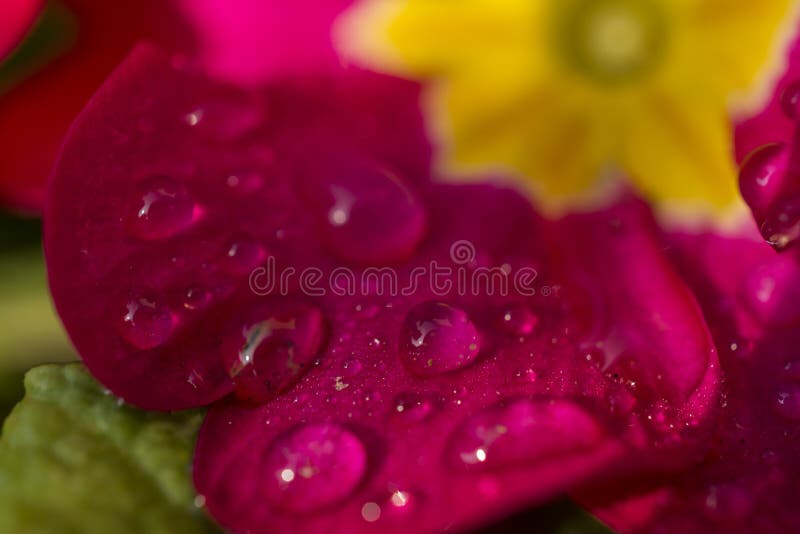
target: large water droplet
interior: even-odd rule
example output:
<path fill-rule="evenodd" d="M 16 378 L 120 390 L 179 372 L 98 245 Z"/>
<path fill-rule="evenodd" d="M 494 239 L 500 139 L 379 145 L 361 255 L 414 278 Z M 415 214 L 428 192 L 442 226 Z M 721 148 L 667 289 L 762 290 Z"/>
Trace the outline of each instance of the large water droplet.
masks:
<path fill-rule="evenodd" d="M 172 332 L 174 324 L 173 316 L 169 307 L 150 294 L 138 294 L 129 299 L 124 306 L 121 316 L 117 324 L 117 329 L 119 333 L 128 343 L 141 350 L 151 349 L 160 346 L 168 340 Z"/>
<path fill-rule="evenodd" d="M 782 251 L 795 243 L 800 235 L 800 195 L 783 196 L 766 210 L 760 225 L 760 231 L 765 240 L 778 251 Z"/>
<path fill-rule="evenodd" d="M 269 448 L 265 460 L 265 474 L 264 490 L 266 499 L 271 506 L 284 512 L 301 514 L 315 512 L 338 503 L 348 497 L 360 484 L 367 471 L 367 455 L 363 443 L 356 435 L 339 425 L 332 423 L 306 424 L 278 437 Z"/>
<path fill-rule="evenodd" d="M 756 215 L 762 213 L 775 201 L 784 185 L 788 164 L 788 151 L 784 144 L 775 143 L 765 145 L 760 147 L 747 156 L 740 169 L 739 183 L 743 198 Z"/>
<path fill-rule="evenodd" d="M 320 310 L 312 305 L 300 302 L 276 301 L 256 305 L 231 323 L 226 329 L 221 347 L 223 363 L 233 381 L 238 397 L 257 403 L 265 402 L 287 389 L 310 367 L 323 345 L 326 331 L 325 320 Z"/>
<path fill-rule="evenodd" d="M 229 241 L 224 250 L 224 254 L 222 260 L 222 266 L 225 271 L 234 276 L 240 276 L 249 275 L 254 269 L 262 264 L 267 257 L 266 249 L 257 241 L 248 237 L 237 237 Z"/>
<path fill-rule="evenodd" d="M 418 305 L 410 310 L 402 326 L 400 336 L 400 356 L 404 364 L 412 373 L 422 376 L 430 376 L 455 370 L 465 366 L 476 358 L 480 349 L 478 331 L 465 311 L 444 303 L 430 301 Z"/>
<path fill-rule="evenodd" d="M 776 393 L 773 400 L 773 408 L 776 413 L 785 419 L 792 421 L 800 421 L 800 385 L 794 384 L 789 384 L 779 389 Z"/>
<path fill-rule="evenodd" d="M 158 176 L 148 180 L 141 184 L 136 194 L 126 221 L 129 232 L 136 237 L 149 240 L 170 237 L 188 228 L 199 214 L 195 202 L 182 184 L 166 176 Z"/>
<path fill-rule="evenodd" d="M 496 468 L 525 463 L 534 463 L 550 457 L 567 455 L 592 447 L 602 438 L 603 430 L 594 418 L 580 406 L 569 400 L 538 400 L 519 399 L 484 409 L 469 418 L 455 430 L 448 443 L 447 454 L 449 460 L 454 466 L 472 468 Z"/>
<path fill-rule="evenodd" d="M 746 278 L 744 284 L 744 295 L 749 307 L 762 323 L 775 327 L 785 327 L 800 323 L 800 270 L 795 259 L 782 256 L 778 256 L 769 263 L 761 265 Z"/>
<path fill-rule="evenodd" d="M 404 260 L 412 255 L 425 234 L 427 223 L 426 211 L 417 195 L 399 176 L 376 163 L 362 159 L 338 155 L 319 158 L 309 164 L 304 175 L 303 186 L 307 197 L 315 208 L 320 229 L 325 243 L 332 252 L 344 260 L 370 264 L 381 264 Z"/>

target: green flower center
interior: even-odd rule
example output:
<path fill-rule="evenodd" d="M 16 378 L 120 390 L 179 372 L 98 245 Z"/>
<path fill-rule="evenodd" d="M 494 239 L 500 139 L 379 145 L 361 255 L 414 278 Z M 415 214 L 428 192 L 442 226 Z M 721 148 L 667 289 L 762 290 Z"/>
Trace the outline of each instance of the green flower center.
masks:
<path fill-rule="evenodd" d="M 667 37 L 666 15 L 656 0 L 554 0 L 560 4 L 557 9 L 556 34 L 558 51 L 569 68 L 594 81 L 606 84 L 619 84 L 642 78 L 658 64 L 664 50 Z"/>

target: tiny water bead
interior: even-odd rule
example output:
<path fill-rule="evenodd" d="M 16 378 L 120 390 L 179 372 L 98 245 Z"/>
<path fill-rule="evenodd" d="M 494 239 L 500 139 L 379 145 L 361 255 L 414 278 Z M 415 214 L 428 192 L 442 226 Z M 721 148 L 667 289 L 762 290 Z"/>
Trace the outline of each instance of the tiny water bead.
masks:
<path fill-rule="evenodd" d="M 266 249 L 255 239 L 245 236 L 239 236 L 229 241 L 225 246 L 222 261 L 222 266 L 225 271 L 234 276 L 243 276 L 248 275 L 265 261 L 267 257 Z"/>
<path fill-rule="evenodd" d="M 435 395 L 430 393 L 418 393 L 406 392 L 398 395 L 392 404 L 390 416 L 395 423 L 402 425 L 410 425 L 419 423 L 430 417 L 438 408 L 439 402 Z"/>
<path fill-rule="evenodd" d="M 317 221 L 325 244 L 331 251 L 343 260 L 366 264 L 385 264 L 404 260 L 411 256 L 425 235 L 427 226 L 427 215 L 424 207 L 417 195 L 401 177 L 378 164 L 362 158 L 339 155 L 322 157 L 310 163 L 304 173 L 304 186 L 306 194 L 315 208 Z"/>
<path fill-rule="evenodd" d="M 197 207 L 193 199 L 184 186 L 173 179 L 166 176 L 158 176 L 147 180 L 138 187 L 131 205 L 126 222 L 129 232 L 135 237 L 147 240 L 167 238 L 188 228 L 199 215 Z"/>
<path fill-rule="evenodd" d="M 774 396 L 772 405 L 775 412 L 784 419 L 791 421 L 800 421 L 800 385 L 796 384 L 788 384 L 778 389 Z"/>
<path fill-rule="evenodd" d="M 800 106 L 800 82 L 795 81 L 787 86 L 782 93 L 780 102 L 782 111 L 786 117 L 793 120 L 798 118 L 798 106 Z"/>
<path fill-rule="evenodd" d="M 285 513 L 300 514 L 317 512 L 340 502 L 352 494 L 362 481 L 367 471 L 367 454 L 363 443 L 355 434 L 335 423 L 313 423 L 298 427 L 276 438 L 266 454 L 263 489 L 265 498 L 270 506 Z"/>
<path fill-rule="evenodd" d="M 508 333 L 515 336 L 530 336 L 534 331 L 539 323 L 539 317 L 527 306 L 523 304 L 516 304 L 503 310 L 500 325 Z"/>
<path fill-rule="evenodd" d="M 401 359 L 408 370 L 419 376 L 431 376 L 456 370 L 467 365 L 477 357 L 480 350 L 480 343 L 477 329 L 465 311 L 441 302 L 429 301 L 416 306 L 409 311 L 401 328 L 399 344 Z"/>
<path fill-rule="evenodd" d="M 147 350 L 163 345 L 169 338 L 175 325 L 172 313 L 168 306 L 152 295 L 146 294 L 141 294 L 129 299 L 124 306 L 122 313 L 117 325 L 118 332 L 129 344 L 141 350 Z"/>
<path fill-rule="evenodd" d="M 454 467 L 492 469 L 527 463 L 535 463 L 552 456 L 576 453 L 595 445 L 603 437 L 603 430 L 594 417 L 579 405 L 569 400 L 533 400 L 522 398 L 486 408 L 470 417 L 455 430 L 448 441 L 447 458 Z"/>
<path fill-rule="evenodd" d="M 195 130 L 208 140 L 220 143 L 232 143 L 240 141 L 256 133 L 265 122 L 267 118 L 267 110 L 266 103 L 257 98 L 234 97 L 224 97 L 207 102 L 203 105 L 195 107 L 183 116 L 183 122 L 189 127 Z"/>
<path fill-rule="evenodd" d="M 716 484 L 708 487 L 702 500 L 703 510 L 706 517 L 715 522 L 741 521 L 747 518 L 752 514 L 754 506 L 753 497 L 750 491 L 745 487 L 727 483 L 723 484 Z"/>
<path fill-rule="evenodd" d="M 221 356 L 225 367 L 234 383 L 237 395 L 241 398 L 256 403 L 266 402 L 289 387 L 309 368 L 317 357 L 325 341 L 326 325 L 322 312 L 317 308 L 304 302 L 283 301 L 259 304 L 247 311 L 244 316 L 236 319 L 226 328 L 221 347 Z"/>
<path fill-rule="evenodd" d="M 229 189 L 238 193 L 247 194 L 255 192 L 262 188 L 265 180 L 262 172 L 255 170 L 243 170 L 230 173 L 225 177 L 225 184 Z"/>

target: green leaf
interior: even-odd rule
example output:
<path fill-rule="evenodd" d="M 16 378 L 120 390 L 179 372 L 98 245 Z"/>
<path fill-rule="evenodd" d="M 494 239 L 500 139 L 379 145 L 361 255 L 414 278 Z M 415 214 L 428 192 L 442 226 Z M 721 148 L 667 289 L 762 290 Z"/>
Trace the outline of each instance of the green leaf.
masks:
<path fill-rule="evenodd" d="M 44 365 L 29 371 L 25 378 L 26 395 L 6 419 L 0 440 L 0 532 L 51 533 L 131 533 L 218 532 L 205 514 L 193 488 L 190 473 L 192 449 L 203 414 L 196 411 L 171 414 L 144 412 L 124 405 L 95 382 L 81 364 Z"/>

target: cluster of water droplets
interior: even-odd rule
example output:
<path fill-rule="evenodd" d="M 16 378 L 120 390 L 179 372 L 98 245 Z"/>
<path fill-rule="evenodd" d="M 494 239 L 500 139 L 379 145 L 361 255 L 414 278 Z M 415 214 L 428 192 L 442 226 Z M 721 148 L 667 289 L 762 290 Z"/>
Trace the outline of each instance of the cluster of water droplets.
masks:
<path fill-rule="evenodd" d="M 428 214 L 422 200 L 403 176 L 359 158 L 335 161 L 335 173 L 312 185 L 306 199 L 317 220 L 320 238 L 334 255 L 354 265 L 400 262 L 412 256 L 427 235 Z M 326 352 L 332 327 L 322 308 L 310 303 L 277 298 L 239 307 L 221 333 L 220 358 L 239 398 L 259 405 L 287 392 Z M 570 454 L 591 446 L 603 437 L 601 427 L 589 411 L 573 400 L 517 398 L 495 403 L 473 414 L 454 429 L 444 454 L 449 465 L 461 469 L 491 469 L 536 462 L 552 456 Z M 300 423 L 277 435 L 265 453 L 263 495 L 273 509 L 288 514 L 303 514 L 325 510 L 352 496 L 368 477 L 369 449 L 356 428 L 332 421 Z M 370 348 L 388 351 L 416 381 L 460 372 L 477 362 L 487 345 L 469 312 L 449 302 L 430 300 L 413 305 L 396 325 L 396 341 L 375 337 Z M 124 224 L 130 236 L 146 243 L 182 238 L 204 223 L 209 211 L 192 194 L 192 183 L 160 174 L 138 183 Z M 214 306 L 219 295 L 215 288 L 189 279 L 179 298 L 163 299 L 152 291 L 131 292 L 117 324 L 120 337 L 137 350 L 150 350 L 166 344 L 179 326 L 183 314 L 202 314 Z M 181 117 L 183 124 L 214 144 L 235 143 L 249 138 L 264 120 L 265 108 L 222 101 L 191 110 Z M 468 390 L 458 387 L 451 392 L 401 391 L 383 402 L 387 423 L 399 429 L 428 422 L 451 400 L 459 406 Z M 221 248 L 214 264 L 222 274 L 240 280 L 269 257 L 268 247 L 256 236 L 234 231 Z M 517 343 L 539 334 L 540 315 L 526 304 L 518 303 L 498 308 L 492 327 Z M 364 521 L 375 522 L 388 513 L 408 512 L 416 500 L 412 488 L 399 486 L 388 488 L 385 495 L 362 504 L 361 514 Z M 219 174 L 220 185 L 232 193 L 250 195 L 264 190 L 264 174 L 254 170 L 241 169 Z M 344 361 L 332 389 L 357 394 L 349 385 L 362 372 L 365 365 L 356 354 Z M 374 320 L 381 312 L 379 305 L 364 304 L 352 314 L 364 320 Z M 517 384 L 525 387 L 537 382 L 536 370 L 520 369 Z M 371 403 L 380 400 L 380 395 L 371 389 L 357 392 Z"/>
<path fill-rule="evenodd" d="M 743 197 L 749 206 L 765 240 L 778 250 L 783 250 L 795 243 L 800 236 L 800 150 L 800 130 L 796 130 L 788 143 L 771 143 L 757 148 L 746 158 L 741 167 L 739 181 Z M 800 83 L 795 82 L 787 87 L 781 97 L 781 108 L 786 117 L 794 121 L 798 120 L 798 101 L 800 101 Z"/>

